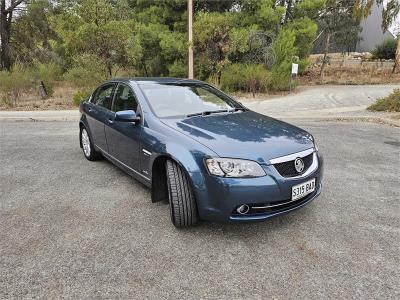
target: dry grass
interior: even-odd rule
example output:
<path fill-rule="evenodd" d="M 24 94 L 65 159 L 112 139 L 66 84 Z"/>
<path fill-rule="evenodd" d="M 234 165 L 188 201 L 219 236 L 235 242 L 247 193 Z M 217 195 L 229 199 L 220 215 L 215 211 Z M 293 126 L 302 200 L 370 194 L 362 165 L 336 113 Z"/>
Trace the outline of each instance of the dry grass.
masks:
<path fill-rule="evenodd" d="M 394 61 L 390 60 L 384 61 L 372 60 L 368 54 L 353 53 L 349 55 L 343 56 L 337 53 L 329 54 L 330 58 L 330 62 L 326 67 L 324 81 L 321 82 L 320 71 L 322 55 L 312 55 L 310 58 L 310 66 L 303 75 L 299 77 L 299 84 L 304 85 L 327 84 L 359 85 L 374 84 L 381 84 L 400 83 L 400 74 L 392 74 L 392 70 Z"/>
<path fill-rule="evenodd" d="M 376 102 L 368 107 L 367 109 L 373 111 L 379 111 L 396 112 L 400 112 L 400 89 L 395 89 L 391 94 L 387 96 L 382 98 L 378 98 Z"/>
<path fill-rule="evenodd" d="M 301 85 L 329 84 L 350 85 L 382 84 L 399 83 L 400 81 L 400 74 L 392 74 L 390 70 L 366 68 L 362 67 L 358 68 L 350 67 L 341 67 L 329 66 L 326 68 L 324 80 L 322 83 L 319 69 L 311 68 L 304 73 L 298 80 Z"/>
<path fill-rule="evenodd" d="M 393 114 L 391 118 L 396 120 L 400 120 L 400 113 L 395 113 L 397 114 Z"/>
<path fill-rule="evenodd" d="M 0 110 L 56 110 L 73 109 L 74 107 L 72 103 L 72 97 L 76 89 L 70 85 L 66 83 L 60 83 L 54 87 L 54 91 L 53 96 L 47 99 L 41 100 L 39 95 L 34 92 L 23 94 L 18 101 L 16 106 L 11 105 L 1 102 L 0 105 Z"/>

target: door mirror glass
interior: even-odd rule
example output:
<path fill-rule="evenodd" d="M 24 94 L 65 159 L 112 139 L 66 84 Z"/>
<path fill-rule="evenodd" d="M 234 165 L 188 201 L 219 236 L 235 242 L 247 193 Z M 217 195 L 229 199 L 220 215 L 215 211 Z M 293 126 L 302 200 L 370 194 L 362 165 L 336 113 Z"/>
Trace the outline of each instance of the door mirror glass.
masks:
<path fill-rule="evenodd" d="M 135 111 L 131 110 L 123 110 L 125 111 L 120 111 L 116 112 L 115 117 L 115 121 L 124 122 L 131 122 L 135 123 L 140 121 L 140 115 L 138 115 Z"/>

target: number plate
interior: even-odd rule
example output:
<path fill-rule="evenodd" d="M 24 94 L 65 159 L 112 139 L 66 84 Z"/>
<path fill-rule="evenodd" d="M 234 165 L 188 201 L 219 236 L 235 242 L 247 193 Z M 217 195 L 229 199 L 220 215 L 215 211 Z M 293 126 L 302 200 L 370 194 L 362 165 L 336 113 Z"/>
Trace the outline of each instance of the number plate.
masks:
<path fill-rule="evenodd" d="M 315 190 L 315 177 L 314 179 L 292 187 L 292 201 L 299 199 L 311 193 Z"/>

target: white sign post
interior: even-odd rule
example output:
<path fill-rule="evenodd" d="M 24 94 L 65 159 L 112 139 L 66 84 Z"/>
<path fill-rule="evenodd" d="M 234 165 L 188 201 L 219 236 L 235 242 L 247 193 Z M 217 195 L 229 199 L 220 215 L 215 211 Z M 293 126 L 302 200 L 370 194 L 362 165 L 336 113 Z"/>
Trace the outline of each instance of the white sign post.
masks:
<path fill-rule="evenodd" d="M 290 92 L 291 94 L 292 87 L 292 83 L 293 77 L 297 77 L 298 71 L 298 66 L 300 65 L 293 63 L 292 62 L 292 67 L 290 79 Z"/>
<path fill-rule="evenodd" d="M 291 71 L 292 75 L 297 75 L 298 73 L 298 64 L 293 63 L 292 66 L 292 73 Z"/>

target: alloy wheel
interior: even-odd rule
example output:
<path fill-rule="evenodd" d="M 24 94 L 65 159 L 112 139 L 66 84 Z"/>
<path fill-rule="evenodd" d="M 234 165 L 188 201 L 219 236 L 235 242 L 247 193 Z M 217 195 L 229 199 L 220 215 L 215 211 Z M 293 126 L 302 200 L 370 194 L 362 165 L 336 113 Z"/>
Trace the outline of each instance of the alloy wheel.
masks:
<path fill-rule="evenodd" d="M 83 150 L 86 157 L 89 157 L 91 153 L 91 149 L 89 136 L 86 130 L 87 129 L 82 129 L 81 137 Z"/>

